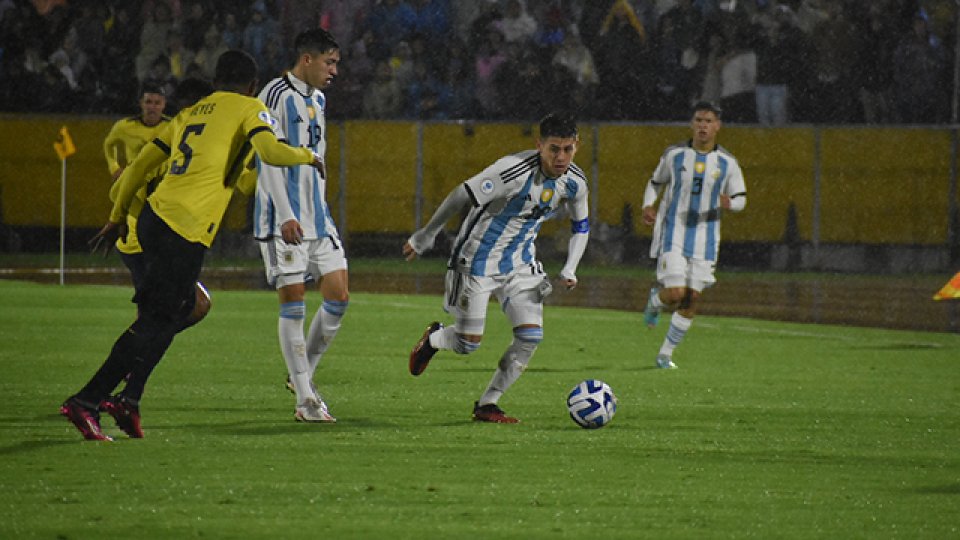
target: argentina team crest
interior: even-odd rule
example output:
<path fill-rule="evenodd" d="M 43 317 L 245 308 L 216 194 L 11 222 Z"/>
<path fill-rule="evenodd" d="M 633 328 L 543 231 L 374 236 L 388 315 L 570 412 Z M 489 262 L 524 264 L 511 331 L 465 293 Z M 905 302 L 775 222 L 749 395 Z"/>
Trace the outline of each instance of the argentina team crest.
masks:
<path fill-rule="evenodd" d="M 553 198 L 554 194 L 554 190 L 549 188 L 545 188 L 541 193 L 540 198 L 541 203 L 548 204 Z"/>
<path fill-rule="evenodd" d="M 696 175 L 697 174 L 703 174 L 705 170 L 706 164 L 703 162 L 697 162 L 694 167 Z"/>

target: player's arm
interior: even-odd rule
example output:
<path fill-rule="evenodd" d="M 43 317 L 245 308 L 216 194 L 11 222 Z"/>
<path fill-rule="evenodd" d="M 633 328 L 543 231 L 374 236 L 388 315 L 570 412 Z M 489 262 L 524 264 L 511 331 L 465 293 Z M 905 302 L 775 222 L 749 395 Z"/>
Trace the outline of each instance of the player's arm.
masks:
<path fill-rule="evenodd" d="M 577 285 L 576 270 L 587 246 L 589 235 L 589 219 L 588 196 L 586 186 L 584 184 L 574 198 L 566 203 L 571 217 L 571 236 L 568 242 L 568 250 L 566 262 L 559 275 L 568 289 L 572 289 Z"/>
<path fill-rule="evenodd" d="M 114 223 L 121 223 L 125 221 L 131 202 L 139 189 L 147 185 L 151 178 L 148 173 L 161 165 L 169 158 L 170 148 L 166 142 L 156 138 L 152 143 L 145 145 L 137 156 L 123 171 L 111 191 L 111 195 L 114 200 L 114 204 L 109 220 Z"/>
<path fill-rule="evenodd" d="M 745 183 L 743 178 L 742 171 L 739 166 L 735 164 L 731 169 L 726 183 L 723 192 L 720 196 L 720 203 L 722 208 L 734 212 L 742 211 L 745 207 L 747 202 Z"/>
<path fill-rule="evenodd" d="M 108 170 L 113 180 L 117 179 L 122 171 L 122 167 L 119 161 L 118 148 L 123 146 L 123 142 L 119 128 L 120 122 L 116 122 L 112 127 L 106 138 L 104 139 L 103 148 L 105 159 L 107 163 Z"/>
<path fill-rule="evenodd" d="M 129 207 L 137 192 L 148 183 L 151 177 L 148 173 L 165 162 L 169 156 L 169 145 L 156 138 L 152 143 L 145 145 L 136 158 L 126 167 L 111 189 L 111 198 L 114 203 L 108 221 L 93 238 L 88 241 L 91 251 L 96 252 L 103 246 L 106 255 L 113 244 L 118 237 L 126 239 L 126 217 L 129 211 Z"/>
<path fill-rule="evenodd" d="M 473 202 L 465 184 L 461 184 L 451 191 L 434 213 L 432 217 L 424 227 L 414 233 L 403 245 L 402 252 L 407 260 L 412 260 L 417 256 L 433 247 L 434 241 L 436 236 L 447 221 Z"/>
<path fill-rule="evenodd" d="M 650 226 L 655 223 L 657 212 L 655 205 L 661 191 L 669 179 L 669 171 L 666 165 L 666 155 L 662 156 L 658 165 L 647 184 L 644 193 L 642 205 L 642 220 L 644 224 Z"/>
<path fill-rule="evenodd" d="M 245 196 L 249 197 L 253 195 L 257 185 L 258 173 L 256 166 L 256 160 L 255 156 L 251 156 L 242 170 L 235 185 L 235 189 Z"/>
<path fill-rule="evenodd" d="M 253 147 L 262 161 L 270 165 L 279 166 L 310 165 L 320 169 L 322 165 L 322 159 L 308 148 L 290 146 L 279 141 L 269 128 L 265 127 L 251 132 L 250 140 Z"/>

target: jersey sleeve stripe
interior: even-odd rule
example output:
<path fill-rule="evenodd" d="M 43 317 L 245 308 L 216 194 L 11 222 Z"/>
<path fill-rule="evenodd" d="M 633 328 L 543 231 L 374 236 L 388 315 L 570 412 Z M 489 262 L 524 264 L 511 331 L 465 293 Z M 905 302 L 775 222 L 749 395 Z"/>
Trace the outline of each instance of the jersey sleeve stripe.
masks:
<path fill-rule="evenodd" d="M 464 183 L 463 186 L 471 200 L 472 205 L 475 207 L 480 206 L 480 205 L 475 195 L 472 190 L 468 184 Z"/>
<path fill-rule="evenodd" d="M 158 138 L 154 138 L 152 142 L 162 151 L 169 156 L 171 153 L 171 149 L 168 145 Z"/>
<path fill-rule="evenodd" d="M 501 178 L 504 183 L 508 182 L 525 175 L 527 173 L 539 163 L 539 154 L 534 154 L 521 162 L 507 169 L 500 174 Z"/>
<path fill-rule="evenodd" d="M 255 128 L 254 128 L 248 132 L 247 137 L 249 139 L 250 139 L 258 133 L 262 131 L 267 131 L 272 133 L 272 131 L 269 127 L 265 126 L 259 126 Z"/>

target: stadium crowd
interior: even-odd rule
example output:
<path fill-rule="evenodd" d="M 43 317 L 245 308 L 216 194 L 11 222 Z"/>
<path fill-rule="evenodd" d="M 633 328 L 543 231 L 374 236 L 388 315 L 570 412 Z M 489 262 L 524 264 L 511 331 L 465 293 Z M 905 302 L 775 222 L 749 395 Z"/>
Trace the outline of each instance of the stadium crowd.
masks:
<path fill-rule="evenodd" d="M 172 93 L 180 80 L 189 77 L 211 78 L 217 56 L 231 47 L 252 53 L 261 68 L 261 84 L 289 67 L 292 35 L 318 25 L 338 38 L 343 59 L 338 80 L 328 91 L 330 118 L 533 120 L 554 109 L 572 104 L 582 119 L 646 121 L 685 121 L 693 101 L 719 101 L 727 121 L 779 125 L 792 122 L 839 123 L 941 123 L 950 121 L 956 2 L 943 0 L 113 0 L 0 0 L 0 111 L 111 114 L 135 112 L 138 89 L 148 80 Z"/>

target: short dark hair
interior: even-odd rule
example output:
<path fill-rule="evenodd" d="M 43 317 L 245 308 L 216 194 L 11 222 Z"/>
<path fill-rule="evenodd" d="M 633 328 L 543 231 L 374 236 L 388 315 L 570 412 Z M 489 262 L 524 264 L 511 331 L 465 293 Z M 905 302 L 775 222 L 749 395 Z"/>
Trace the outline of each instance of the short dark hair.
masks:
<path fill-rule="evenodd" d="M 321 28 L 315 28 L 300 33 L 296 37 L 294 43 L 294 50 L 297 56 L 307 53 L 312 54 L 322 54 L 340 48 L 334 37 L 327 31 Z"/>
<path fill-rule="evenodd" d="M 146 94 L 157 94 L 166 97 L 166 92 L 162 83 L 153 79 L 148 79 L 143 82 L 140 89 L 139 96 L 141 98 Z"/>
<path fill-rule="evenodd" d="M 215 86 L 241 86 L 248 85 L 257 79 L 257 73 L 258 69 L 257 64 L 253 57 L 244 51 L 235 49 L 229 50 L 220 55 L 217 61 L 214 80 Z"/>
<path fill-rule="evenodd" d="M 707 111 L 712 112 L 716 115 L 718 119 L 722 118 L 722 109 L 717 103 L 710 101 L 698 101 L 693 107 L 692 114 L 701 111 Z"/>
<path fill-rule="evenodd" d="M 177 86 L 174 96 L 178 110 L 191 105 L 213 92 L 213 86 L 206 80 L 194 77 L 189 77 L 182 80 Z"/>
<path fill-rule="evenodd" d="M 573 114 L 566 112 L 551 112 L 541 119 L 539 126 L 540 135 L 540 139 L 545 139 L 553 136 L 563 138 L 569 138 L 578 136 L 578 130 L 576 120 Z"/>

